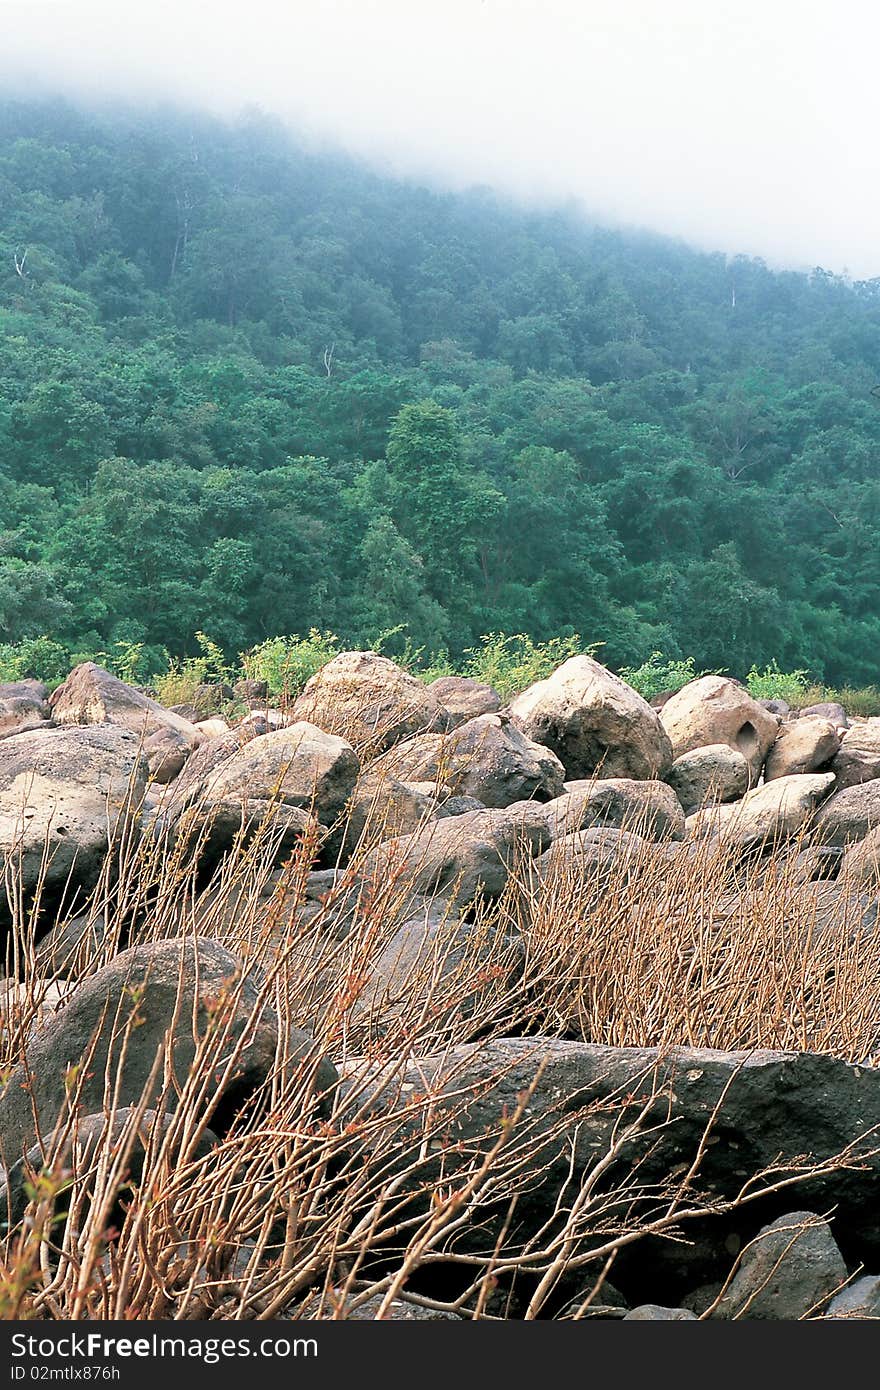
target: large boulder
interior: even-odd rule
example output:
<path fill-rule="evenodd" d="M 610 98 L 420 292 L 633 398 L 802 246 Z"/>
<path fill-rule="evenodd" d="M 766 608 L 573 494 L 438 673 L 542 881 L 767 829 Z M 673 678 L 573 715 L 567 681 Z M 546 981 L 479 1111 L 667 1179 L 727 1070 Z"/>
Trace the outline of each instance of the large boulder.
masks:
<path fill-rule="evenodd" d="M 683 839 L 685 834 L 685 816 L 675 792 L 664 782 L 612 778 L 567 784 L 568 790 L 545 806 L 547 822 L 554 840 L 581 830 L 605 827 L 623 829 L 648 840 Z"/>
<path fill-rule="evenodd" d="M 681 1279 L 680 1293 L 729 1272 L 731 1253 L 753 1237 L 762 1224 L 790 1211 L 792 1196 L 820 1212 L 835 1207 L 835 1231 L 841 1247 L 866 1260 L 880 1251 L 880 1070 L 810 1053 L 750 1050 L 615 1048 L 543 1037 L 495 1039 L 448 1049 L 441 1055 L 369 1068 L 351 1061 L 341 1085 L 354 1110 L 399 1113 L 413 1094 L 433 1096 L 431 1108 L 410 1104 L 407 1121 L 414 1136 L 428 1140 L 407 1182 L 429 1204 L 434 1186 L 454 1182 L 458 1154 L 462 1164 L 508 1135 L 511 1119 L 527 1096 L 527 1108 L 517 1126 L 517 1150 L 527 1155 L 528 1178 L 519 1194 L 515 1225 L 522 1240 L 576 1200 L 579 1181 L 599 1164 L 608 1163 L 598 1191 L 619 1194 L 620 1214 L 631 1224 L 641 1212 L 657 1215 L 657 1184 L 681 1181 L 700 1153 L 700 1164 L 680 1193 L 690 1207 L 703 1198 L 733 1200 L 750 1187 L 764 1193 L 759 1202 L 686 1227 L 693 1239 L 684 1243 L 660 1241 L 650 1255 Z M 468 1238 L 492 1248 L 495 1232 L 470 1213 Z M 765 1189 L 789 1168 L 803 1180 L 770 1196 Z M 632 1259 L 643 1290 L 645 1254 L 636 1246 Z M 623 1251 L 615 1268 L 616 1283 L 627 1294 Z M 372 1096 L 364 1101 L 364 1080 L 372 1075 Z M 641 1123 L 627 1134 L 626 1127 L 643 1111 Z M 501 1227 L 509 1210 L 504 1202 L 497 1219 Z"/>
<path fill-rule="evenodd" d="M 237 1108 L 274 1070 L 279 1037 L 277 1017 L 261 1000 L 253 980 L 243 978 L 239 961 L 215 941 L 197 937 L 164 940 L 127 949 L 79 984 L 64 1007 L 30 1039 L 25 1060 L 7 1074 L 0 1107 L 0 1160 L 7 1168 L 24 1154 L 40 1135 L 52 1133 L 71 1103 L 84 1115 L 103 1111 L 108 1081 L 117 1106 L 140 1103 L 143 1097 L 157 1108 L 176 1109 L 179 1089 L 188 1081 L 198 1045 L 203 1044 L 202 1062 L 216 1082 L 210 1089 L 210 1124 L 221 1133 Z M 314 1043 L 303 1033 L 290 1038 L 291 1056 L 311 1059 Z M 322 1060 L 315 1056 L 316 1075 Z"/>
<path fill-rule="evenodd" d="M 44 906 L 54 905 L 67 890 L 89 891 L 96 883 L 109 852 L 123 840 L 139 835 L 140 805 L 146 791 L 147 771 L 136 736 L 116 727 L 48 728 L 24 732 L 4 742 L 0 768 L 0 865 L 14 874 L 28 897 L 42 880 L 41 896 Z M 4 889 L 0 888 L 0 922 L 8 923 L 11 912 Z"/>
<path fill-rule="evenodd" d="M 725 845 L 744 852 L 784 843 L 809 825 L 817 805 L 827 793 L 835 778 L 831 772 L 781 777 L 754 789 L 730 808 L 731 814 L 724 820 L 718 832 Z M 717 807 L 715 811 L 728 811 L 728 807 Z"/>
<path fill-rule="evenodd" d="M 445 813 L 438 799 L 438 789 L 432 784 L 417 784 L 399 781 L 392 777 L 374 772 L 372 767 L 361 774 L 351 795 L 345 813 L 326 842 L 328 858 L 343 867 L 360 846 L 368 848 L 382 841 L 410 834 L 425 822 Z"/>
<path fill-rule="evenodd" d="M 434 694 L 448 714 L 448 728 L 454 728 L 481 715 L 497 712 L 501 708 L 502 702 L 500 695 L 490 686 L 467 677 L 448 676 L 436 679 L 428 685 L 428 689 Z"/>
<path fill-rule="evenodd" d="M 29 729 L 41 727 L 50 717 L 51 712 L 47 702 L 48 688 L 37 680 L 24 680 L 0 685 L 0 739 Z"/>
<path fill-rule="evenodd" d="M 676 758 L 666 778 L 687 815 L 708 806 L 738 800 L 748 791 L 751 778 L 749 763 L 740 751 L 725 744 L 713 744 L 692 749 Z"/>
<path fill-rule="evenodd" d="M 197 785 L 189 785 L 185 798 L 171 802 L 167 816 L 176 837 L 189 840 L 207 864 L 223 856 L 243 833 L 249 839 L 263 829 L 275 839 L 275 857 L 283 860 L 303 837 L 315 833 L 317 825 L 332 826 L 343 811 L 358 779 L 360 764 L 350 744 L 303 721 L 252 739 L 222 761 Z"/>
<path fill-rule="evenodd" d="M 831 721 L 818 717 L 804 717 L 782 725 L 765 761 L 764 772 L 765 781 L 770 781 L 784 776 L 809 773 L 827 767 L 840 749 L 841 737 L 837 727 Z"/>
<path fill-rule="evenodd" d="M 880 1319 L 880 1276 L 865 1275 L 855 1281 L 832 1299 L 825 1314 L 826 1318 L 847 1319 Z"/>
<path fill-rule="evenodd" d="M 863 839 L 876 827 L 880 825 L 880 778 L 837 790 L 818 808 L 815 818 L 815 838 L 824 845 L 844 847 Z"/>
<path fill-rule="evenodd" d="M 327 663 L 307 682 L 292 711 L 295 719 L 309 722 L 330 733 L 342 734 L 361 750 L 381 751 L 402 740 L 423 732 L 445 730 L 448 720 L 441 703 L 429 687 L 409 674 L 389 659 L 374 652 L 343 652 Z"/>
<path fill-rule="evenodd" d="M 473 797 L 487 807 L 502 808 L 526 800 L 549 801 L 562 793 L 566 773 L 561 763 L 550 750 L 526 737 L 505 715 L 487 714 L 467 721 L 448 734 L 424 734 L 395 746 L 372 764 L 371 772 L 388 774 L 402 781 L 443 783 L 453 794 Z"/>
<path fill-rule="evenodd" d="M 415 895 L 446 900 L 450 905 L 462 910 L 479 898 L 499 898 L 517 861 L 539 855 L 550 845 L 550 835 L 539 807 L 527 802 L 505 809 L 486 809 L 431 821 L 412 834 L 387 841 L 366 856 L 358 871 L 365 878 L 383 880 L 394 874 Z"/>
<path fill-rule="evenodd" d="M 843 706 L 837 702 L 820 702 L 800 709 L 799 717 L 803 718 L 815 716 L 829 720 L 836 727 L 845 730 L 849 727 L 849 719 Z"/>
<path fill-rule="evenodd" d="M 535 867 L 539 880 L 543 881 L 574 877 L 583 882 L 599 884 L 612 872 L 627 876 L 631 870 L 645 863 L 648 858 L 644 840 L 636 834 L 615 828 L 594 828 L 588 830 L 571 832 L 555 839 L 551 847 L 535 859 Z"/>
<path fill-rule="evenodd" d="M 109 723 L 128 730 L 144 743 L 152 779 L 165 783 L 176 777 L 190 754 L 202 740 L 192 722 L 173 713 L 94 663 L 86 662 L 77 666 L 48 699 L 55 723 L 82 725 Z"/>
<path fill-rule="evenodd" d="M 569 658 L 550 677 L 531 686 L 512 702 L 509 710 L 529 737 L 551 749 L 560 758 L 569 779 L 622 777 L 642 780 L 661 778 L 672 764 L 672 748 L 656 711 L 628 684 L 586 655 Z"/>
<path fill-rule="evenodd" d="M 854 844 L 846 851 L 838 876 L 837 882 L 842 889 L 864 888 L 873 893 L 880 885 L 880 826 L 876 826 L 865 838 Z"/>
<path fill-rule="evenodd" d="M 828 1223 L 811 1212 L 795 1211 L 784 1215 L 762 1228 L 743 1253 L 736 1271 L 712 1315 L 721 1319 L 801 1320 L 811 1313 L 816 1314 L 847 1279 L 847 1269 Z"/>
<path fill-rule="evenodd" d="M 749 764 L 753 783 L 757 779 L 765 758 L 777 736 L 780 720 L 759 705 L 742 685 L 722 676 L 708 675 L 686 685 L 665 704 L 661 712 L 662 723 L 669 736 L 676 759 L 694 749 L 722 743 L 740 752 Z"/>
<path fill-rule="evenodd" d="M 880 718 L 875 717 L 852 725 L 843 736 L 840 749 L 831 765 L 831 770 L 835 773 L 838 789 L 854 786 L 880 777 Z"/>

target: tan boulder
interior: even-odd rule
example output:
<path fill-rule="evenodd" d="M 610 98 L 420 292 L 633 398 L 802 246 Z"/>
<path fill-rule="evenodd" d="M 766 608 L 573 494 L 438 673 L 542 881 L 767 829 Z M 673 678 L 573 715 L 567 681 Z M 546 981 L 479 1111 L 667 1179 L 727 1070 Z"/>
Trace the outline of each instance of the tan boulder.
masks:
<path fill-rule="evenodd" d="M 50 710 L 47 703 L 47 687 L 37 680 L 23 680 L 0 685 L 0 739 L 29 729 L 41 727 L 50 717 Z"/>
<path fill-rule="evenodd" d="M 880 777 L 880 718 L 875 717 L 853 724 L 844 734 L 839 751 L 831 764 L 831 769 L 835 774 L 839 790 Z"/>
<path fill-rule="evenodd" d="M 388 659 L 374 652 L 343 652 L 322 667 L 307 683 L 294 705 L 292 713 L 295 720 L 309 722 L 330 733 L 338 733 L 349 739 L 358 749 L 379 752 L 402 740 L 423 732 L 444 730 L 447 726 L 447 716 L 440 701 L 430 688 Z"/>
<path fill-rule="evenodd" d="M 751 777 L 749 765 L 742 753 L 726 744 L 715 744 L 693 749 L 676 758 L 666 778 L 686 813 L 718 803 L 725 803 L 742 798 L 749 788 Z"/>
<path fill-rule="evenodd" d="M 23 732 L 4 742 L 0 768 L 0 875 L 7 868 L 28 896 L 42 879 L 44 900 L 52 902 L 68 890 L 89 891 L 97 881 L 107 855 L 123 840 L 139 836 L 140 805 L 146 790 L 146 767 L 136 737 L 122 728 L 107 726 L 80 728 L 47 728 Z M 0 921 L 8 922 L 11 914 L 5 891 L 0 886 Z"/>
<path fill-rule="evenodd" d="M 724 744 L 739 751 L 749 764 L 753 783 L 757 779 L 765 758 L 777 736 L 780 721 L 750 697 L 746 689 L 735 682 L 722 676 L 708 675 L 690 683 L 667 701 L 661 712 L 661 719 L 671 741 L 675 759 L 699 747 Z"/>
<path fill-rule="evenodd" d="M 880 886 L 880 826 L 877 826 L 862 840 L 852 845 L 845 853 L 837 881 L 841 889 L 865 888 L 875 892 Z"/>
<path fill-rule="evenodd" d="M 726 845 L 745 851 L 760 847 L 783 843 L 805 829 L 812 819 L 816 807 L 834 783 L 834 775 L 829 772 L 780 777 L 749 792 L 741 801 L 732 805 L 733 814 L 726 818 L 719 831 L 720 837 Z"/>
<path fill-rule="evenodd" d="M 683 839 L 685 832 L 685 816 L 673 789 L 662 781 L 640 781 L 619 778 L 568 783 L 570 790 L 546 805 L 544 809 L 549 827 L 554 840 L 577 831 L 603 827 L 623 829 L 649 840 Z"/>
<path fill-rule="evenodd" d="M 809 773 L 822 768 L 834 758 L 841 745 L 841 738 L 836 725 L 823 717 L 810 716 L 782 724 L 765 761 L 764 774 L 765 781 L 771 781 L 783 776 Z"/>
<path fill-rule="evenodd" d="M 78 665 L 48 699 L 55 724 L 62 725 L 111 724 L 128 730 L 143 742 L 152 780 L 165 783 L 178 774 L 192 751 L 200 745 L 202 737 L 190 721 L 166 709 L 157 702 L 92 662 Z"/>
<path fill-rule="evenodd" d="M 466 677 L 449 676 L 439 678 L 428 685 L 428 689 L 433 693 L 449 715 L 448 726 L 454 728 L 481 715 L 497 712 L 502 706 L 501 696 L 489 685 Z"/>
<path fill-rule="evenodd" d="M 824 845 L 843 847 L 865 838 L 880 822 L 880 778 L 835 791 L 819 808 L 815 817 L 815 838 Z"/>
<path fill-rule="evenodd" d="M 588 656 L 574 656 L 563 663 L 548 679 L 536 682 L 511 703 L 510 711 L 529 738 L 550 748 L 561 761 L 569 779 L 624 777 L 642 780 L 661 778 L 672 763 L 670 742 L 656 711 L 629 685 Z"/>
<path fill-rule="evenodd" d="M 407 781 L 431 781 L 445 784 L 454 795 L 472 796 L 486 806 L 500 808 L 525 800 L 549 801 L 562 793 L 565 775 L 561 762 L 550 750 L 524 735 L 506 715 L 488 714 L 471 719 L 448 734 L 424 734 L 396 745 L 371 765 L 372 771 Z"/>

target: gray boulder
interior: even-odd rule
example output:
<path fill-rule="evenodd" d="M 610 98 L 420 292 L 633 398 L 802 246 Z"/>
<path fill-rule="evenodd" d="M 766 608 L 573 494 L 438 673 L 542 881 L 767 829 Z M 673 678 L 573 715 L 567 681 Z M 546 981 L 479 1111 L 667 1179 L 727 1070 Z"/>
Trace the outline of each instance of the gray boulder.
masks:
<path fill-rule="evenodd" d="M 501 698 L 491 686 L 466 677 L 449 676 L 436 679 L 428 685 L 428 689 L 434 694 L 449 716 L 448 725 L 451 729 L 481 715 L 497 712 L 502 706 Z"/>
<path fill-rule="evenodd" d="M 662 1321 L 687 1320 L 697 1320 L 695 1314 L 687 1309 L 675 1307 L 668 1307 L 652 1304 L 645 1304 L 632 1309 L 624 1315 L 623 1320 L 639 1320 Z"/>
<path fill-rule="evenodd" d="M 548 679 L 537 682 L 511 702 L 510 711 L 529 738 L 550 748 L 560 759 L 569 779 L 622 777 L 641 780 L 662 778 L 672 763 L 672 749 L 657 712 L 628 684 L 588 656 L 575 656 L 564 662 Z"/>
<path fill-rule="evenodd" d="M 846 1266 L 828 1223 L 809 1211 L 796 1211 L 782 1216 L 761 1229 L 744 1251 L 735 1274 L 712 1315 L 719 1319 L 799 1320 L 821 1311 L 829 1298 L 847 1279 Z"/>
<path fill-rule="evenodd" d="M 85 892 L 95 886 L 107 856 L 124 840 L 136 839 L 140 832 L 140 805 L 146 790 L 146 767 L 134 735 L 116 727 L 46 728 L 25 732 L 5 741 L 0 766 L 0 868 L 8 865 L 28 897 L 43 877 L 43 905 L 50 908 L 64 893 Z M 0 923 L 9 923 L 11 912 L 5 890 L 0 887 Z"/>
<path fill-rule="evenodd" d="M 694 748 L 675 759 L 666 780 L 677 796 L 682 807 L 687 815 L 714 804 L 739 800 L 748 790 L 752 779 L 749 763 L 741 752 L 725 743 Z"/>
<path fill-rule="evenodd" d="M 49 719 L 51 713 L 47 701 L 48 691 L 45 685 L 35 680 L 23 680 L 17 682 L 0 684 L 0 739 L 34 728 L 39 728 Z"/>
<path fill-rule="evenodd" d="M 611 778 L 569 784 L 565 794 L 549 802 L 544 809 L 553 839 L 581 830 L 606 827 L 624 829 L 645 839 L 655 841 L 683 839 L 685 834 L 685 815 L 673 789 L 664 782 Z"/>
<path fill-rule="evenodd" d="M 308 681 L 293 707 L 293 717 L 299 721 L 306 721 L 329 733 L 339 733 L 363 752 L 378 753 L 402 740 L 423 732 L 442 731 L 447 727 L 447 717 L 441 702 L 430 688 L 388 659 L 374 652 L 343 652 L 326 664 Z"/>
<path fill-rule="evenodd" d="M 826 1318 L 847 1319 L 880 1319 L 880 1276 L 866 1275 L 854 1281 L 832 1299 L 827 1308 Z"/>
<path fill-rule="evenodd" d="M 397 745 L 370 766 L 375 775 L 386 774 L 406 782 L 429 781 L 444 784 L 453 795 L 471 796 L 487 807 L 503 808 L 525 800 L 549 801 L 562 793 L 565 775 L 562 764 L 551 751 L 527 737 L 505 715 L 487 714 L 467 721 L 448 734 L 425 734 Z"/>
<path fill-rule="evenodd" d="M 823 844 L 829 846 L 847 847 L 853 843 L 862 840 L 880 824 L 880 778 L 836 791 L 818 808 L 814 818 L 815 838 Z"/>
<path fill-rule="evenodd" d="M 852 725 L 844 735 L 839 751 L 831 764 L 831 770 L 835 773 L 837 789 L 854 786 L 880 777 L 880 718 L 871 718 Z"/>

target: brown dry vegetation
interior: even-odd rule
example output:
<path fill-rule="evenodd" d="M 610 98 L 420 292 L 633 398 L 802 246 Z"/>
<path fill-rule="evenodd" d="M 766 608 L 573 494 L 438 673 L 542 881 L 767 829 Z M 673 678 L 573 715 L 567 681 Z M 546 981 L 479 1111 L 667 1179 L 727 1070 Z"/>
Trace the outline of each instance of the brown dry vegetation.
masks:
<path fill-rule="evenodd" d="M 560 1192 L 551 1221 L 519 1234 L 516 1209 L 548 1163 L 548 1143 L 564 1147 L 574 1119 L 569 1111 L 539 1125 L 531 1119 L 528 1090 L 480 1145 L 455 1143 L 455 1081 L 446 1073 L 443 1106 L 429 1074 L 422 1089 L 401 1084 L 414 1059 L 447 1055 L 462 1042 L 486 1048 L 498 1037 L 542 1035 L 627 1046 L 807 1049 L 870 1065 L 877 1052 L 880 936 L 858 926 L 871 907 L 857 898 L 830 911 L 823 884 L 806 883 L 797 845 L 736 867 L 712 839 L 678 851 L 644 842 L 636 857 L 582 875 L 560 861 L 543 884 L 523 856 L 498 902 L 477 904 L 463 938 L 456 913 L 437 911 L 431 948 L 416 957 L 388 995 L 376 987 L 371 968 L 404 917 L 408 890 L 403 872 L 366 876 L 347 903 L 346 932 L 338 930 L 341 888 L 303 909 L 320 832 L 305 839 L 279 872 L 272 824 L 239 843 L 206 887 L 191 848 L 154 834 L 122 847 L 88 906 L 96 927 L 48 967 L 33 942 L 39 904 L 20 908 L 8 951 L 7 973 L 19 982 L 4 1003 L 0 1064 L 5 1075 L 19 1060 L 52 980 L 83 980 L 128 944 L 195 935 L 214 937 L 240 958 L 281 1022 L 274 1074 L 206 1152 L 203 1140 L 215 1114 L 217 1067 L 232 1069 L 227 1020 L 242 979 L 230 981 L 182 1089 L 161 1054 L 157 1059 L 157 1090 L 96 1141 L 76 1142 L 76 1089 L 90 1059 L 71 1069 L 67 1110 L 29 1178 L 29 1205 L 0 1248 L 0 1313 L 6 1318 L 344 1318 L 378 1296 L 378 1317 L 402 1291 L 418 1302 L 473 1318 L 504 1316 L 518 1279 L 520 1317 L 588 1317 L 603 1306 L 602 1288 L 620 1252 L 651 1235 L 684 1240 L 689 1224 L 803 1180 L 815 1164 L 751 1174 L 730 1203 L 699 1196 L 699 1170 L 717 1115 L 709 1116 L 689 1170 L 649 1184 L 637 1163 L 609 1186 L 607 1176 L 634 1141 L 669 1122 L 657 1113 L 658 1080 L 648 1071 L 635 1118 L 630 1094 L 601 1102 L 619 1120 L 609 1150 Z M 328 1114 L 313 1097 L 314 1072 L 322 1057 L 332 1058 L 344 1079 Z M 285 1039 L 294 1024 L 314 1033 L 314 1048 L 306 1059 L 290 1057 Z M 347 872 L 352 879 L 384 829 L 373 823 Z M 105 1110 L 113 1113 L 115 1077 L 106 1077 Z M 139 1179 L 125 1179 L 142 1149 Z M 373 1105 L 379 1083 L 389 1103 Z M 843 1152 L 824 1167 L 850 1161 Z"/>

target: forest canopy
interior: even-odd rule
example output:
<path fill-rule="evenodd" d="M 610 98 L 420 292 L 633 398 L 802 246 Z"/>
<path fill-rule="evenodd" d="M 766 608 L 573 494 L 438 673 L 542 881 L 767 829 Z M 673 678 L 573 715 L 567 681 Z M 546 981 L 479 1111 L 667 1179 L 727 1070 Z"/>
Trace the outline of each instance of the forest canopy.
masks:
<path fill-rule="evenodd" d="M 524 210 L 482 189 L 455 195 L 385 178 L 343 157 L 300 147 L 280 125 L 254 114 L 232 125 L 188 113 L 90 112 L 42 101 L 0 107 L 0 644 L 48 634 L 83 655 L 126 642 L 183 656 L 200 630 L 230 653 L 280 633 L 331 631 L 349 644 L 371 644 L 383 632 L 430 652 L 463 653 L 488 632 L 528 633 L 536 642 L 577 633 L 613 666 L 636 666 L 655 653 L 736 674 L 773 661 L 828 681 L 876 682 L 880 665 L 880 282 L 771 269 L 759 260 L 703 253 L 664 238 L 589 224 L 579 212 Z"/>

